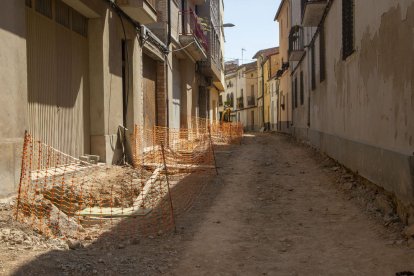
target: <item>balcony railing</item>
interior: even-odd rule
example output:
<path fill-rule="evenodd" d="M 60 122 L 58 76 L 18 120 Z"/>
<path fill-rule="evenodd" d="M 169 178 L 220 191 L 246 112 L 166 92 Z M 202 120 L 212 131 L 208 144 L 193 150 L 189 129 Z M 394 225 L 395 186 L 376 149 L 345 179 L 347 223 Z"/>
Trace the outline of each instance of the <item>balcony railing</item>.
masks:
<path fill-rule="evenodd" d="M 193 35 L 198 41 L 201 44 L 205 51 L 208 51 L 208 40 L 199 22 L 199 18 L 198 17 L 192 9 L 188 10 L 180 11 L 179 13 L 182 20 L 182 28 L 180 34 L 181 35 Z"/>
<path fill-rule="evenodd" d="M 248 96 L 247 98 L 247 102 L 248 106 L 254 106 L 255 104 L 255 97 L 253 96 Z"/>
<path fill-rule="evenodd" d="M 237 108 L 240 108 L 238 109 L 243 108 L 244 108 L 244 104 L 243 97 L 238 97 L 237 100 Z"/>
<path fill-rule="evenodd" d="M 327 5 L 327 0 L 302 0 L 301 2 L 302 16 L 302 25 L 306 27 L 314 27 L 318 26 L 321 21 Z"/>
<path fill-rule="evenodd" d="M 296 25 L 297 26 L 293 26 L 290 32 L 289 37 L 289 61 L 300 61 L 304 53 L 304 36 L 303 27 Z"/>

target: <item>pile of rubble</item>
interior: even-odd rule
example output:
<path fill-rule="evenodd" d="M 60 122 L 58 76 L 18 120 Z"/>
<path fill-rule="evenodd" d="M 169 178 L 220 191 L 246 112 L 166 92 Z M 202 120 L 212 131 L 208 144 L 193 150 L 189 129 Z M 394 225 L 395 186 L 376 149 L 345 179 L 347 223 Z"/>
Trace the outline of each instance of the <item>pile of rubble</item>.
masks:
<path fill-rule="evenodd" d="M 395 240 L 391 244 L 405 244 L 414 249 L 414 219 L 413 215 L 406 211 L 404 207 L 396 198 L 379 187 L 365 179 L 353 173 L 344 167 L 343 167 L 329 158 L 326 158 L 323 162 L 324 166 L 336 175 L 336 182 L 343 191 L 344 189 L 350 200 L 355 200 L 372 215 L 383 221 L 384 226 L 388 227 L 392 232 L 399 233 L 395 236 Z"/>
<path fill-rule="evenodd" d="M 15 221 L 14 217 L 14 207 L 16 203 L 16 198 L 14 197 L 0 201 L 0 246 L 2 249 L 22 251 L 23 250 L 45 250 L 49 249 L 60 250 L 64 250 L 69 248 L 66 242 L 60 239 L 50 239 L 38 232 L 34 231 L 26 225 Z"/>
<path fill-rule="evenodd" d="M 151 176 L 152 171 L 140 170 L 139 172 L 135 169 L 127 166 L 123 167 L 117 166 L 98 166 L 91 170 L 87 171 L 76 179 L 76 183 L 82 183 L 79 185 L 70 185 L 70 179 L 66 185 L 60 185 L 59 182 L 64 183 L 64 179 L 61 181 L 56 181 L 56 176 L 52 184 L 47 183 L 47 179 L 43 180 L 46 184 L 37 189 L 32 189 L 41 185 L 33 185 L 19 201 L 17 208 L 19 211 L 19 220 L 44 235 L 50 237 L 61 237 L 82 239 L 87 236 L 85 228 L 99 236 L 98 230 L 93 228 L 97 223 L 84 216 L 79 215 L 83 210 L 94 207 L 102 209 L 109 208 L 127 208 L 132 207 L 140 193 L 142 183 Z M 99 222 L 101 226 L 105 223 Z"/>

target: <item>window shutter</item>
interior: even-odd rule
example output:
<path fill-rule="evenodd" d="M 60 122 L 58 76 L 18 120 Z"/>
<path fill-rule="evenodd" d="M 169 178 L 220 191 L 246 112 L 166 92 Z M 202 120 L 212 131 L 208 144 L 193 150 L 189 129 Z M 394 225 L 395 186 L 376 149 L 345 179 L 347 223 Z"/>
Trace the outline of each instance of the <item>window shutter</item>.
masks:
<path fill-rule="evenodd" d="M 343 52 L 343 58 L 344 60 L 353 53 L 354 49 L 354 0 L 342 0 L 342 30 Z"/>
<path fill-rule="evenodd" d="M 304 75 L 302 70 L 300 73 L 300 100 L 302 106 L 304 103 Z"/>
<path fill-rule="evenodd" d="M 311 47 L 311 89 L 314 90 L 316 89 L 316 83 L 315 60 L 315 48 L 314 43 Z"/>
<path fill-rule="evenodd" d="M 325 38 L 325 34 L 324 25 L 322 25 L 320 29 L 319 37 L 320 55 L 320 82 L 322 82 L 325 80 L 326 76 L 326 57 Z"/>
<path fill-rule="evenodd" d="M 52 0 L 38 0 L 34 3 L 36 3 L 36 11 L 50 18 L 52 18 Z"/>
<path fill-rule="evenodd" d="M 298 96 L 297 89 L 298 91 L 297 87 L 298 89 L 297 81 L 297 77 L 295 77 L 294 84 L 294 105 L 296 109 L 298 106 Z"/>

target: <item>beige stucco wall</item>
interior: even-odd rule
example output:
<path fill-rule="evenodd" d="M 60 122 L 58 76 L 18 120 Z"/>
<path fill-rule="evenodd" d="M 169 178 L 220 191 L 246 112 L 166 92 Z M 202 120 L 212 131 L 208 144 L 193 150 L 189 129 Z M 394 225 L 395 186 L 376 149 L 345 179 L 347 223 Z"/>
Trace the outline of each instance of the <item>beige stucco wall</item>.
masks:
<path fill-rule="evenodd" d="M 412 53 L 414 52 L 414 1 L 355 0 L 355 52 L 345 60 L 342 59 L 342 34 L 341 29 L 342 7 L 340 1 L 334 1 L 325 22 L 326 58 L 326 80 L 320 83 L 319 68 L 319 38 L 316 39 L 315 47 L 316 75 L 316 89 L 312 92 L 309 88 L 304 91 L 310 91 L 310 109 L 306 107 L 294 113 L 295 135 L 308 140 L 313 144 L 346 166 L 394 194 L 404 203 L 414 204 L 413 149 L 414 121 L 409 119 L 414 116 L 414 62 Z M 301 66 L 305 73 L 305 84 L 309 83 L 310 71 L 307 64 L 309 60 L 309 49 Z M 304 124 L 306 115 L 310 110 L 310 128 Z"/>
<path fill-rule="evenodd" d="M 218 107 L 219 95 L 219 90 L 214 87 L 211 87 L 209 90 L 210 95 L 209 98 L 209 118 L 211 122 L 219 120 L 219 111 Z"/>
<path fill-rule="evenodd" d="M 99 155 L 102 159 L 108 163 L 115 163 L 119 161 L 121 149 L 117 148 L 118 139 L 117 134 L 120 125 L 123 126 L 122 69 L 122 40 L 125 38 L 121 22 L 118 16 L 104 5 L 99 18 L 89 20 L 89 44 L 90 50 L 89 54 L 90 64 L 91 94 L 90 106 L 91 110 L 91 153 Z M 142 59 L 143 51 L 137 40 L 136 32 L 132 26 L 124 20 L 124 24 L 128 48 L 127 80 L 128 102 L 127 123 L 128 133 L 131 133 L 134 124 L 143 125 L 143 98 Z"/>
<path fill-rule="evenodd" d="M 0 104 L 2 111 L 0 114 L 0 154 L 2 157 L 0 160 L 0 197 L 16 192 L 19 176 L 22 147 L 24 132 L 27 127 L 26 107 L 27 101 L 27 86 L 26 39 L 25 6 L 24 1 L 4 0 L 0 12 Z"/>
<path fill-rule="evenodd" d="M 275 75 L 278 69 L 280 69 L 280 59 L 279 54 L 275 54 L 268 57 L 267 58 L 263 67 L 264 73 L 263 71 L 264 77 L 265 88 L 264 91 L 264 121 L 267 125 L 268 127 L 271 123 L 271 116 L 272 118 L 271 111 L 272 113 L 271 104 L 271 86 L 270 88 L 271 77 Z"/>
<path fill-rule="evenodd" d="M 279 130 L 285 132 L 290 132 L 291 128 L 292 114 L 292 108 L 291 101 L 292 103 L 291 84 L 291 78 L 290 74 L 292 69 L 290 66 L 289 70 L 285 71 L 280 78 L 280 89 L 279 93 L 280 97 L 280 107 L 279 126 Z M 288 54 L 289 42 L 288 38 L 291 27 L 290 8 L 291 4 L 290 1 L 284 1 L 279 14 L 276 19 L 279 24 L 279 57 L 281 67 L 282 64 L 288 62 Z"/>
<path fill-rule="evenodd" d="M 338 2 L 333 5 L 326 22 L 326 39 L 329 43 L 327 48 L 327 75 L 326 88 L 322 85 L 318 86 L 319 93 L 315 93 L 312 106 L 312 124 L 315 129 L 381 147 L 412 154 L 414 140 L 414 120 L 410 120 L 414 115 L 414 62 L 413 58 L 414 42 L 412 30 L 414 26 L 414 1 L 388 1 L 384 0 L 376 1 L 355 1 L 355 43 L 356 52 L 344 62 L 341 57 L 341 32 L 337 30 L 341 16 L 341 8 Z M 373 5 L 377 6 L 375 10 L 370 9 Z"/>

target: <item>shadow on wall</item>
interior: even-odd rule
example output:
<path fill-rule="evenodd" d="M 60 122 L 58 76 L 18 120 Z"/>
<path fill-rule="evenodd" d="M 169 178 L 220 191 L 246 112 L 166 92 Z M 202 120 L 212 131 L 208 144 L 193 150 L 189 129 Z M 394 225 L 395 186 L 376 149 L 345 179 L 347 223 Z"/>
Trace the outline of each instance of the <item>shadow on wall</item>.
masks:
<path fill-rule="evenodd" d="M 12 1 L 8 0 L 6 1 L 2 1 L 2 12 L 0 12 L 0 28 L 6 31 L 14 34 L 22 38 L 26 38 L 26 23 L 24 19 L 25 17 L 25 1 Z"/>

